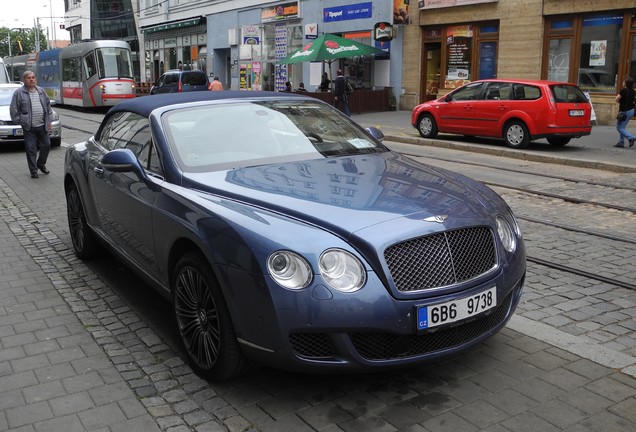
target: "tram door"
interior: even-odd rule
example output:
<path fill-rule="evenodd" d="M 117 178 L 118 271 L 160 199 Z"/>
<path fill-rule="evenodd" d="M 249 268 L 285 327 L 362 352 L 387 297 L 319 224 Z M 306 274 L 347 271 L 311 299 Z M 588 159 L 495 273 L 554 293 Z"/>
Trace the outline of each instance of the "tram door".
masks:
<path fill-rule="evenodd" d="M 434 100 L 438 97 L 438 93 L 440 86 L 441 56 L 441 43 L 437 42 L 433 43 L 424 43 L 424 50 L 423 74 L 422 79 L 424 88 L 422 92 L 424 101 Z"/>

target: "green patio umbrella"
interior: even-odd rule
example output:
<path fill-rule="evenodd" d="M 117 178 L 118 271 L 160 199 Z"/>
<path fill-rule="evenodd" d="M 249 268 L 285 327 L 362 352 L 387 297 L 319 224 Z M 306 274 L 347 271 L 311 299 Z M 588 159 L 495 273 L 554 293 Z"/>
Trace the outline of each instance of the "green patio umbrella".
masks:
<path fill-rule="evenodd" d="M 329 76 L 331 83 L 333 83 L 331 67 L 332 61 L 336 59 L 359 56 L 364 56 L 380 54 L 386 54 L 383 50 L 356 41 L 331 34 L 323 34 L 305 45 L 300 49 L 283 58 L 279 63 L 285 64 L 298 63 L 310 61 L 323 61 L 329 64 Z"/>
<path fill-rule="evenodd" d="M 385 52 L 377 48 L 348 39 L 331 34 L 323 34 L 296 51 L 283 58 L 279 63 L 287 64 L 311 61 L 325 61 L 329 63 L 335 59 L 359 56 L 363 56 L 381 54 L 385 54 Z"/>

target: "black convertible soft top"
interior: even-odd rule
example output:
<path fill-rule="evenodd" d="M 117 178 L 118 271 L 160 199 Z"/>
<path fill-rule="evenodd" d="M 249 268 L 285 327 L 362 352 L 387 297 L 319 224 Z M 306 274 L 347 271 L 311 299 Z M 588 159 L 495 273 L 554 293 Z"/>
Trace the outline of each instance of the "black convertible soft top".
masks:
<path fill-rule="evenodd" d="M 109 110 L 107 116 L 110 116 L 116 112 L 125 111 L 133 112 L 145 117 L 149 116 L 151 112 L 158 108 L 173 105 L 194 102 L 234 99 L 284 98 L 285 97 L 301 97 L 308 98 L 308 96 L 287 92 L 255 91 L 233 91 L 200 91 L 154 95 L 138 97 L 124 101 L 116 105 Z"/>

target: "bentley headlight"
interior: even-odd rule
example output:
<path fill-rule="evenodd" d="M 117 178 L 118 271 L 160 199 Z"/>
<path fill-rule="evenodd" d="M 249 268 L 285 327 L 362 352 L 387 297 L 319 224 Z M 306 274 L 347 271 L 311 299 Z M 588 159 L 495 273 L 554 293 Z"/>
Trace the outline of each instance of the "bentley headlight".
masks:
<path fill-rule="evenodd" d="M 353 292 L 358 290 L 364 285 L 366 278 L 366 272 L 361 262 L 354 256 L 348 252 L 340 249 L 329 249 L 320 256 L 319 263 L 320 273 L 329 286 L 337 290 L 344 292 Z"/>
<path fill-rule="evenodd" d="M 517 239 L 514 232 L 513 228 L 507 220 L 501 216 L 497 216 L 496 220 L 497 226 L 497 233 L 500 240 L 503 246 L 507 252 L 512 253 L 516 250 L 517 243 Z"/>
<path fill-rule="evenodd" d="M 312 279 L 312 273 L 311 268 L 307 261 L 297 254 L 289 251 L 277 251 L 270 255 L 267 265 L 271 275 L 278 284 L 285 288 L 292 289 L 301 289 L 308 286 Z"/>

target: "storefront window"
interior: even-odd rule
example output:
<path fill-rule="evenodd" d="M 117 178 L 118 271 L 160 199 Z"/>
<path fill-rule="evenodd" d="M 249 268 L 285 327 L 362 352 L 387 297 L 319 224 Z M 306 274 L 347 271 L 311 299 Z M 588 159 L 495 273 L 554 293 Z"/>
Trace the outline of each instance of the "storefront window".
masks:
<path fill-rule="evenodd" d="M 446 37 L 446 65 L 445 88 L 452 89 L 460 87 L 470 80 L 471 74 L 471 62 L 473 34 L 473 25 L 461 25 L 459 26 L 451 26 L 447 28 Z"/>
<path fill-rule="evenodd" d="M 572 40 L 568 38 L 566 39 L 553 39 L 549 41 L 548 72 L 547 76 L 548 80 L 563 82 L 569 82 L 570 58 Z"/>
<path fill-rule="evenodd" d="M 614 93 L 616 89 L 620 50 L 620 43 L 623 20 L 623 15 L 602 15 L 583 18 L 581 37 L 581 53 L 579 65 L 578 85 L 584 90 L 602 93 Z"/>

